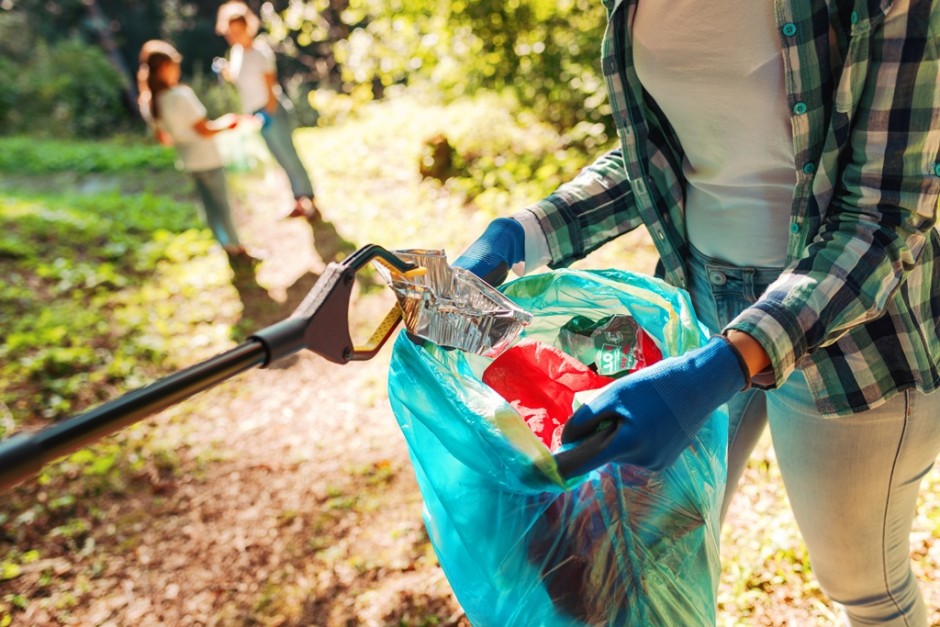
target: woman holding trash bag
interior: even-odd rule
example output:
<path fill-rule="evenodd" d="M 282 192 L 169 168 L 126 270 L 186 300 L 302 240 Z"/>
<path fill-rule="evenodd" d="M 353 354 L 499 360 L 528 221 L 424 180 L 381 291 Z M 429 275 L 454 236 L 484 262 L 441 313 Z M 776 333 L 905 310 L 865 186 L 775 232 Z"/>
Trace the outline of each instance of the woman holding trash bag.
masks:
<path fill-rule="evenodd" d="M 822 588 L 841 606 L 849 624 L 927 625 L 927 611 L 910 566 L 908 539 L 920 484 L 940 450 L 940 234 L 935 227 L 940 193 L 940 10 L 932 0 L 719 3 L 698 1 L 606 0 L 608 19 L 601 63 L 621 144 L 548 197 L 508 218 L 496 219 L 454 264 L 499 281 L 509 266 L 523 273 L 545 264 L 564 267 L 635 227 L 646 225 L 659 252 L 661 274 L 669 283 L 688 290 L 701 320 L 716 334 L 705 346 L 621 379 L 571 417 L 562 439 L 576 448 L 606 420 L 614 419 L 617 428 L 598 450 L 585 450 L 582 473 L 612 461 L 662 469 L 689 445 L 709 412 L 726 402 L 730 409 L 729 472 L 723 515 L 749 455 L 768 421 L 791 505 Z"/>
<path fill-rule="evenodd" d="M 304 217 L 312 222 L 317 220 L 320 216 L 311 179 L 298 154 L 291 135 L 293 129 L 288 113 L 292 105 L 285 97 L 277 81 L 277 72 L 274 53 L 265 41 L 256 37 L 259 27 L 259 19 L 247 5 L 239 0 L 232 0 L 221 5 L 217 12 L 216 32 L 224 37 L 231 47 L 229 61 L 217 64 L 223 77 L 235 85 L 244 112 L 256 115 L 262 121 L 261 134 L 270 151 L 287 175 L 296 202 L 287 217 Z"/>

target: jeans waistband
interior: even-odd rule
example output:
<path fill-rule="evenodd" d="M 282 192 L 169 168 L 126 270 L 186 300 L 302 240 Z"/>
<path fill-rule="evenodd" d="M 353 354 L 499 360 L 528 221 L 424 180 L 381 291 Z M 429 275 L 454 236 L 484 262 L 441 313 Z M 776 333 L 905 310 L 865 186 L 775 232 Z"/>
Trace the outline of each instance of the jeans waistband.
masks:
<path fill-rule="evenodd" d="M 780 274 L 783 268 L 775 267 L 745 266 L 737 266 L 710 257 L 690 246 L 690 253 L 687 263 L 693 278 L 709 285 L 712 290 L 719 289 L 739 290 L 753 298 L 757 298 Z"/>

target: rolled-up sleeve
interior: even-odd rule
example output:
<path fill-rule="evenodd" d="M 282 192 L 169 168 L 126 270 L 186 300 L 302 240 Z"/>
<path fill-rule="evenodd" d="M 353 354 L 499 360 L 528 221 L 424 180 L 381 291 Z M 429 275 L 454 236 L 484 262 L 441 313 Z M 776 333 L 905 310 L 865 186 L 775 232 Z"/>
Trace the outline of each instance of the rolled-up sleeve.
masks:
<path fill-rule="evenodd" d="M 564 267 L 582 258 L 605 243 L 634 229 L 642 223 L 635 206 L 621 151 L 617 149 L 606 153 L 591 165 L 585 168 L 571 181 L 565 184 L 546 198 L 524 209 L 534 216 L 547 242 L 549 254 L 548 265 L 553 268 Z"/>

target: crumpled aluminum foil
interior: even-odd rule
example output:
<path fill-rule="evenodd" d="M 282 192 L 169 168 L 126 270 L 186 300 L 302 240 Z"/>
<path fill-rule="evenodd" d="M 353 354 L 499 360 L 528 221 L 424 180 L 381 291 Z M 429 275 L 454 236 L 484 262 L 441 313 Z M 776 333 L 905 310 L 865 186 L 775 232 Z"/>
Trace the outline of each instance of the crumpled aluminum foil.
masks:
<path fill-rule="evenodd" d="M 498 291 L 465 269 L 451 267 L 447 262 L 445 253 L 441 250 L 410 249 L 391 251 L 402 260 L 427 268 L 426 274 L 409 278 L 391 270 L 385 265 L 373 262 L 376 268 L 395 293 L 402 311 L 404 324 L 410 333 L 444 347 L 454 348 L 493 358 L 509 347 L 533 317 Z"/>

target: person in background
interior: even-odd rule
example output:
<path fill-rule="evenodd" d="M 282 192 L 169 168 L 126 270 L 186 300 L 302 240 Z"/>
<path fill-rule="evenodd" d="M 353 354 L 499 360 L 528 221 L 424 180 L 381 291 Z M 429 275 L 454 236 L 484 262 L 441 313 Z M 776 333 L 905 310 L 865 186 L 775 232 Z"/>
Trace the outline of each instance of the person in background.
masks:
<path fill-rule="evenodd" d="M 139 105 L 142 115 L 154 129 L 159 143 L 175 145 L 184 169 L 192 176 L 203 205 L 206 219 L 214 235 L 230 258 L 247 258 L 248 254 L 240 241 L 233 223 L 222 159 L 212 137 L 218 133 L 236 127 L 239 118 L 231 113 L 214 120 L 207 119 L 206 109 L 190 87 L 181 84 L 181 56 L 170 43 L 160 40 L 150 40 L 143 45 L 140 52 L 138 73 Z"/>
<path fill-rule="evenodd" d="M 274 53 L 266 42 L 258 37 L 259 19 L 245 3 L 236 0 L 222 4 L 217 11 L 216 32 L 223 36 L 231 47 L 228 62 L 218 63 L 222 76 L 235 85 L 244 112 L 255 115 L 262 120 L 261 134 L 270 151 L 287 175 L 296 202 L 288 215 L 288 217 L 304 217 L 313 223 L 321 218 L 311 179 L 298 154 L 292 138 L 292 126 L 288 112 L 292 106 L 283 93 L 277 79 L 277 71 Z"/>
<path fill-rule="evenodd" d="M 839 605 L 848 624 L 927 626 L 927 610 L 911 567 L 909 541 L 920 485 L 940 451 L 940 236 L 936 226 L 940 188 L 940 45 L 940 6 L 932 0 L 869 2 L 820 0 L 738 3 L 721 0 L 605 0 L 609 18 L 602 46 L 603 70 L 620 143 L 549 197 L 511 216 L 495 219 L 454 263 L 499 283 L 508 268 L 564 267 L 635 227 L 646 226 L 660 254 L 660 276 L 690 293 L 698 316 L 715 335 L 704 346 L 622 378 L 570 416 L 562 442 L 579 447 L 608 420 L 617 425 L 614 434 L 585 456 L 582 474 L 610 462 L 664 469 L 692 442 L 709 413 L 727 402 L 731 418 L 724 516 L 749 455 L 768 422 L 788 497 L 822 589 Z"/>

